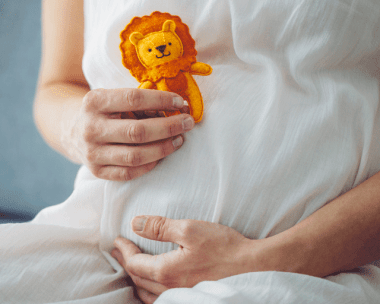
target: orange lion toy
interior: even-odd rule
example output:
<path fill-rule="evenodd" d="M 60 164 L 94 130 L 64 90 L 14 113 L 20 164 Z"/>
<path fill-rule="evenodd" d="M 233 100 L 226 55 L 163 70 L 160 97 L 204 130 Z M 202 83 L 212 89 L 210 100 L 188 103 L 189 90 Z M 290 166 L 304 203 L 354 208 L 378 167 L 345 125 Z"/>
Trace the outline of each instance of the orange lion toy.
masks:
<path fill-rule="evenodd" d="M 168 13 L 154 12 L 150 16 L 134 17 L 120 35 L 122 41 L 120 45 L 123 64 L 140 83 L 139 88 L 146 89 L 158 89 L 158 90 L 175 92 L 188 102 L 191 114 L 196 122 L 201 121 L 203 114 L 203 99 L 198 87 L 192 75 L 201 75 L 206 76 L 212 74 L 212 69 L 209 65 L 196 61 L 195 41 L 190 35 L 188 26 L 182 22 L 178 16 L 173 16 Z M 164 111 L 165 115 L 168 116 L 179 114 L 179 111 Z"/>

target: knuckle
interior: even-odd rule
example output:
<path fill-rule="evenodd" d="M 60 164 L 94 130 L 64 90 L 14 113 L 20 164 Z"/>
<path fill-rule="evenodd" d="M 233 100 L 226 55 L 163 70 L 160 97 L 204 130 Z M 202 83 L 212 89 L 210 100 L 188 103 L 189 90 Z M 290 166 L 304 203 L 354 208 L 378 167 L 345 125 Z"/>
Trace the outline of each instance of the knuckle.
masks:
<path fill-rule="evenodd" d="M 184 279 L 180 277 L 182 276 L 179 276 L 177 271 L 182 271 L 177 268 L 174 273 L 173 268 L 169 267 L 164 264 L 159 267 L 156 271 L 153 278 L 157 282 L 163 285 L 168 288 L 174 288 L 184 286 L 181 281 Z"/>
<path fill-rule="evenodd" d="M 162 92 L 160 92 L 158 99 L 160 109 L 166 109 L 168 106 L 168 97 Z"/>
<path fill-rule="evenodd" d="M 153 304 L 155 301 L 157 297 L 157 296 L 142 288 L 137 288 L 137 294 L 142 302 L 145 304 Z"/>
<path fill-rule="evenodd" d="M 97 138 L 101 136 L 102 133 L 101 129 L 101 125 L 95 123 L 89 119 L 88 120 L 84 122 L 83 133 L 83 138 L 85 142 L 90 143 L 96 141 Z"/>
<path fill-rule="evenodd" d="M 172 123 L 168 125 L 168 132 L 171 137 L 175 136 L 176 135 L 177 135 L 176 131 L 177 129 L 176 125 L 173 123 Z"/>
<path fill-rule="evenodd" d="M 184 220 L 182 221 L 181 222 L 181 229 L 179 230 L 181 234 L 182 237 L 187 238 L 190 236 L 191 236 L 195 235 L 196 231 L 196 225 L 194 225 L 194 221 L 190 220 Z"/>
<path fill-rule="evenodd" d="M 133 122 L 126 128 L 124 132 L 125 132 L 124 137 L 128 139 L 133 143 L 141 143 L 145 142 L 146 132 L 144 125 L 140 123 L 134 122 Z"/>
<path fill-rule="evenodd" d="M 127 102 L 131 108 L 131 110 L 133 110 L 139 108 L 143 99 L 142 92 L 140 89 L 128 89 L 126 92 L 125 97 Z"/>
<path fill-rule="evenodd" d="M 171 141 L 168 142 L 170 143 L 165 143 L 160 146 L 159 159 L 161 159 L 169 155 L 173 150 L 173 145 Z"/>
<path fill-rule="evenodd" d="M 140 151 L 129 151 L 124 155 L 124 159 L 123 163 L 124 163 L 128 166 L 139 166 L 142 162 L 142 155 Z"/>
<path fill-rule="evenodd" d="M 133 179 L 133 176 L 131 170 L 127 169 L 129 168 L 125 168 L 119 171 L 119 177 L 118 179 L 122 181 L 129 181 Z"/>
<path fill-rule="evenodd" d="M 182 120 L 178 119 L 178 117 L 173 117 L 173 121 L 168 122 L 167 125 L 167 131 L 169 136 L 172 137 L 173 137 L 181 133 L 182 133 L 183 129 L 182 124 Z"/>
<path fill-rule="evenodd" d="M 88 147 L 85 151 L 85 157 L 87 161 L 91 164 L 92 163 L 96 163 L 98 159 L 99 155 L 98 156 L 98 151 L 95 149 L 90 148 Z"/>
<path fill-rule="evenodd" d="M 95 177 L 100 178 L 104 178 L 104 176 L 103 171 L 101 166 L 90 166 L 89 168 L 91 172 Z"/>
<path fill-rule="evenodd" d="M 167 267 L 164 265 L 159 265 L 153 274 L 153 279 L 157 282 L 165 286 L 167 286 L 171 283 L 170 280 L 170 275 L 168 271 L 167 272 Z"/>
<path fill-rule="evenodd" d="M 86 111 L 92 111 L 97 108 L 98 108 L 100 98 L 99 97 L 102 92 L 103 89 L 95 89 L 90 91 L 84 96 L 83 101 L 83 106 Z"/>
<path fill-rule="evenodd" d="M 160 241 L 162 241 L 163 240 L 165 236 L 166 226 L 166 218 L 158 216 L 151 218 L 151 225 L 153 234 L 155 238 L 155 240 Z"/>
<path fill-rule="evenodd" d="M 141 277 L 133 275 L 131 275 L 132 278 L 134 283 L 135 283 L 136 286 L 142 286 L 142 281 Z"/>

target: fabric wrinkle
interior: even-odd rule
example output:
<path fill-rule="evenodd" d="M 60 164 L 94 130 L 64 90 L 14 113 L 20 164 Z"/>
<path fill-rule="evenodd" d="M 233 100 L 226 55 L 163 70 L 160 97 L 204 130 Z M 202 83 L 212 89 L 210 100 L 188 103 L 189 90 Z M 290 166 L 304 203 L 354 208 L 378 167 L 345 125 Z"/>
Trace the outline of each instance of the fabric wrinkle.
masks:
<path fill-rule="evenodd" d="M 187 25 L 196 42 L 197 60 L 211 65 L 214 73 L 207 77 L 195 77 L 205 102 L 204 120 L 186 134 L 183 146 L 160 162 L 152 171 L 132 181 L 118 182 L 96 179 L 85 166 L 78 173 L 73 194 L 64 203 L 43 210 L 32 223 L 0 226 L 2 236 L 0 266 L 0 286 L 0 303 L 12 298 L 21 303 L 27 300 L 31 303 L 139 303 L 125 279 L 125 271 L 110 254 L 115 237 L 121 236 L 131 240 L 145 253 L 156 255 L 176 249 L 176 244 L 157 242 L 137 236 L 130 227 L 131 218 L 140 215 L 156 215 L 176 219 L 193 219 L 218 223 L 231 227 L 251 239 L 265 238 L 285 231 L 380 170 L 380 139 L 379 78 L 373 65 L 380 43 L 380 3 L 376 0 L 271 0 L 253 1 L 213 0 L 121 1 L 85 0 L 85 53 L 83 59 L 83 70 L 91 89 L 133 88 L 139 85 L 121 62 L 119 34 L 134 16 L 148 15 L 157 10 L 180 16 Z M 192 288 L 170 289 L 162 294 L 155 303 L 285 303 L 357 303 L 376 304 L 380 296 L 380 272 L 378 260 L 355 271 L 345 272 L 322 279 L 294 273 L 270 272 L 247 273 L 214 281 L 201 282 Z M 24 295 L 16 294 L 20 286 L 26 286 Z"/>

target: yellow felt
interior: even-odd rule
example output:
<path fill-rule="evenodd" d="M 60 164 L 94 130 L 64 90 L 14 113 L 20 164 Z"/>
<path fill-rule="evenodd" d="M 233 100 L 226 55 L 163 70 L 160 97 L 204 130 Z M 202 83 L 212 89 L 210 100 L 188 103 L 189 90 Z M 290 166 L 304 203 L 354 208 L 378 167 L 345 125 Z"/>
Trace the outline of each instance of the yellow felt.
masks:
<path fill-rule="evenodd" d="M 135 32 L 130 35 L 129 39 L 132 44 L 136 46 L 140 40 L 144 38 L 144 37 L 141 33 L 137 32 Z"/>
<path fill-rule="evenodd" d="M 205 76 L 209 75 L 212 73 L 212 69 L 210 65 L 200 62 L 196 62 L 191 65 L 191 70 L 190 70 L 192 74 L 200 75 Z"/>
<path fill-rule="evenodd" d="M 147 35 L 138 41 L 136 46 L 136 50 L 141 63 L 146 67 L 151 67 L 159 65 L 164 63 L 170 61 L 174 60 L 182 56 L 183 49 L 181 41 L 178 36 L 174 33 L 169 31 L 161 31 L 159 32 L 154 32 Z M 132 39 L 137 36 L 134 32 L 129 39 Z M 161 46 L 165 48 L 163 52 L 159 50 Z"/>
<path fill-rule="evenodd" d="M 163 91 L 170 91 L 170 90 L 167 85 L 165 79 L 166 78 L 162 79 L 156 83 L 157 89 Z"/>
<path fill-rule="evenodd" d="M 141 82 L 139 88 L 146 89 L 155 89 L 174 92 L 183 97 L 189 104 L 190 113 L 193 117 L 196 123 L 201 121 L 204 109 L 202 96 L 197 84 L 191 74 L 207 76 L 211 74 L 212 70 L 211 66 L 200 62 L 196 62 L 196 57 L 195 42 L 189 33 L 187 25 L 183 23 L 178 16 L 172 16 L 168 13 L 154 12 L 149 16 L 135 17 L 125 29 L 121 33 L 122 43 L 119 45 L 122 52 L 124 66 L 128 68 L 133 76 Z M 178 115 L 181 111 L 164 111 L 165 116 Z"/>
<path fill-rule="evenodd" d="M 186 92 L 189 97 L 188 104 L 189 102 L 190 113 L 193 117 L 195 122 L 200 122 L 203 116 L 203 112 L 204 108 L 203 101 L 199 88 L 197 84 L 193 78 L 189 73 L 185 72 L 184 74 L 187 80 L 187 83 L 188 87 L 186 91 Z"/>
<path fill-rule="evenodd" d="M 166 32 L 170 32 L 168 31 L 175 33 L 176 25 L 174 21 L 170 20 L 166 20 L 163 25 L 162 30 L 162 31 Z"/>
<path fill-rule="evenodd" d="M 138 88 L 143 89 L 151 89 L 155 86 L 154 85 L 152 82 L 148 81 L 141 83 L 138 87 Z"/>

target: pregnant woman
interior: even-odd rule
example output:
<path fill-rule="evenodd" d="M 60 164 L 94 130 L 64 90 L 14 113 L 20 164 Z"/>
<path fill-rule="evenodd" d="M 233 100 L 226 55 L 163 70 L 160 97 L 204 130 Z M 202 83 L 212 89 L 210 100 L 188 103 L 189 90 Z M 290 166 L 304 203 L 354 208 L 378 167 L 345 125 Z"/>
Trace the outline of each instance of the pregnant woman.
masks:
<path fill-rule="evenodd" d="M 232 0 L 182 1 L 124 0 L 52 1 L 43 2 L 43 58 L 35 108 L 36 122 L 43 136 L 52 147 L 73 161 L 84 165 L 78 173 L 73 194 L 62 204 L 45 209 L 30 223 L 1 225 L 0 298 L 2 303 L 284 303 L 378 303 L 380 298 L 380 219 L 380 148 L 379 76 L 380 66 L 380 3 L 376 0 L 292 0 L 236 1 Z M 123 65 L 120 49 L 120 34 L 133 17 L 149 16 L 155 11 L 167 12 L 186 23 L 196 43 L 197 61 L 209 64 L 214 71 L 208 77 L 194 76 L 204 100 L 203 121 L 195 123 L 182 98 L 176 93 L 138 89 L 139 83 Z M 180 110 L 182 114 L 161 118 L 153 111 L 169 111 Z"/>

